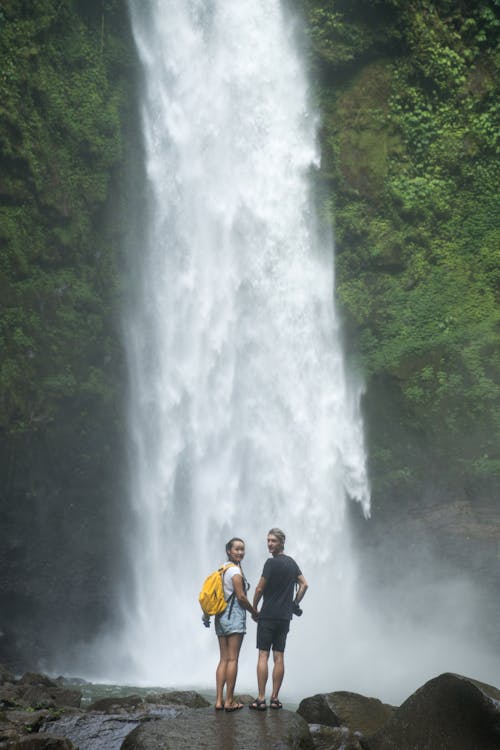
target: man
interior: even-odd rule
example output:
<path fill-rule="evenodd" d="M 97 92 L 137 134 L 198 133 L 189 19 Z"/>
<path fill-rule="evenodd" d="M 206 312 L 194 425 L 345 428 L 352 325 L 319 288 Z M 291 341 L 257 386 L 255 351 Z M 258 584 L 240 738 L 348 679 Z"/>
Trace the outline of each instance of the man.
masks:
<path fill-rule="evenodd" d="M 281 709 L 282 705 L 278 697 L 284 675 L 284 653 L 289 626 L 293 613 L 301 614 L 298 606 L 306 592 L 308 585 L 297 564 L 292 558 L 284 554 L 285 536 L 284 532 L 277 528 L 272 528 L 267 535 L 267 546 L 272 557 L 266 561 L 254 594 L 253 605 L 255 611 L 263 596 L 263 607 L 254 618 L 258 621 L 257 632 L 257 647 L 259 651 L 257 668 L 258 696 L 249 707 L 255 710 L 266 710 L 265 692 L 268 676 L 268 663 L 270 650 L 273 649 L 272 693 L 270 700 L 270 709 Z M 294 594 L 296 583 L 298 587 L 294 600 Z"/>

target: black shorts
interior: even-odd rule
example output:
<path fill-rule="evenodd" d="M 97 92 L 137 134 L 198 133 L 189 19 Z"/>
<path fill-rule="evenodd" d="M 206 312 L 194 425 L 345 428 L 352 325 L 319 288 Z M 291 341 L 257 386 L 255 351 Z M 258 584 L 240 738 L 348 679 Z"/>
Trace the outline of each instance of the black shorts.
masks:
<path fill-rule="evenodd" d="M 272 646 L 273 651 L 284 652 L 290 623 L 288 620 L 269 618 L 258 619 L 257 632 L 257 647 L 259 650 L 270 651 Z"/>

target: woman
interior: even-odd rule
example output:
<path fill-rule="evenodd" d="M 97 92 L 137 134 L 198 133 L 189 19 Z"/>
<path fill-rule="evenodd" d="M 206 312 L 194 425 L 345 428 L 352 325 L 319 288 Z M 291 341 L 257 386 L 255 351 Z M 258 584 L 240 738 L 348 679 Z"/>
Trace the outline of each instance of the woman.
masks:
<path fill-rule="evenodd" d="M 245 554 L 245 545 L 242 539 L 232 538 L 226 545 L 227 560 L 233 564 L 225 570 L 223 577 L 224 595 L 228 604 L 223 613 L 215 616 L 215 630 L 219 641 L 220 657 L 216 672 L 216 710 L 234 711 L 243 708 L 243 704 L 234 701 L 234 691 L 238 668 L 238 659 L 241 646 L 246 629 L 246 611 L 253 615 L 257 613 L 247 598 L 246 593 L 249 587 L 241 568 L 241 562 Z M 225 702 L 223 696 L 225 685 L 226 693 Z"/>

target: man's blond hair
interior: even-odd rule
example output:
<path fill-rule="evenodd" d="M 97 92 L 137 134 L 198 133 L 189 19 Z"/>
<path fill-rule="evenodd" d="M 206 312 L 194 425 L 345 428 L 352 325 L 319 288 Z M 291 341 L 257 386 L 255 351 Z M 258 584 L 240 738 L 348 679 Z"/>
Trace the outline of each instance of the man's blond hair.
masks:
<path fill-rule="evenodd" d="M 285 543 L 286 537 L 285 533 L 280 529 L 276 527 L 273 528 L 268 531 L 268 535 L 272 535 L 276 537 L 280 542 L 281 546 L 284 547 Z"/>

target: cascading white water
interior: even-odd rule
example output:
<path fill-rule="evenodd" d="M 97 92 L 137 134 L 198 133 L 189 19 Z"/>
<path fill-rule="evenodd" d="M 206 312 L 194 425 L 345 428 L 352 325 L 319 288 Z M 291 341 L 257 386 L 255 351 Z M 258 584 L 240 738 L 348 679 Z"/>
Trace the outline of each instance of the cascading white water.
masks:
<path fill-rule="evenodd" d="M 305 603 L 306 615 L 292 627 L 309 629 L 319 615 L 327 618 L 329 637 L 337 620 L 327 607 L 334 580 L 336 592 L 349 588 L 353 565 L 343 518 L 347 496 L 361 503 L 366 514 L 370 505 L 361 424 L 358 411 L 359 389 L 346 378 L 333 299 L 333 252 L 331 243 L 321 240 L 310 198 L 308 171 L 317 162 L 316 139 L 317 117 L 309 100 L 304 66 L 296 49 L 293 29 L 280 0 L 130 0 L 133 31 L 143 69 L 142 116 L 148 197 L 147 231 L 136 253 L 140 260 L 136 304 L 128 311 L 126 331 L 130 370 L 131 500 L 134 523 L 129 545 L 135 578 L 128 596 L 125 647 L 130 662 L 124 672 L 130 680 L 163 684 L 210 684 L 215 666 L 216 638 L 201 625 L 197 596 L 203 577 L 224 559 L 224 543 L 235 534 L 247 541 L 246 574 L 255 583 L 267 554 L 265 540 L 268 528 L 277 524 L 287 532 L 287 551 L 297 559 L 312 587 Z M 254 651 L 240 661 L 240 682 L 254 673 Z M 324 627 L 314 635 L 314 646 L 321 650 Z"/>

